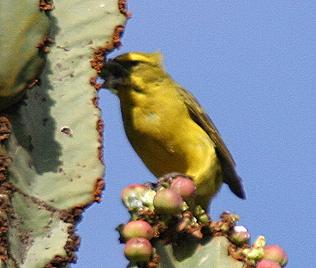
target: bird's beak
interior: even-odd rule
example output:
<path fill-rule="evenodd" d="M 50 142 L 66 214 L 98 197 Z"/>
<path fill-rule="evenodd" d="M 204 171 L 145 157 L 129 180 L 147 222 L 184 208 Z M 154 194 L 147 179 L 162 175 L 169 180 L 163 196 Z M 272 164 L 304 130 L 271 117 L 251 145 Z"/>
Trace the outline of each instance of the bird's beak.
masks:
<path fill-rule="evenodd" d="M 113 89 L 117 89 L 118 86 L 123 84 L 125 79 L 128 75 L 128 71 L 114 58 L 115 59 L 110 59 L 106 62 L 104 67 L 102 71 L 102 76 L 105 80 L 104 85 L 106 88 Z"/>
<path fill-rule="evenodd" d="M 105 67 L 104 69 L 110 74 L 115 77 L 121 77 L 125 75 L 126 75 L 127 71 L 119 61 L 118 61 L 114 58 L 115 59 L 110 59 L 105 63 Z"/>

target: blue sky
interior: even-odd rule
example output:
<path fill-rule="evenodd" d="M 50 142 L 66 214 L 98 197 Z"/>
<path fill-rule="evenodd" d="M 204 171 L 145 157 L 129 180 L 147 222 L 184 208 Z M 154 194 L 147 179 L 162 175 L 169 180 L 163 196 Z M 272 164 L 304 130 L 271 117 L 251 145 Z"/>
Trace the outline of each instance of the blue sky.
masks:
<path fill-rule="evenodd" d="M 162 0 L 158 1 L 130 0 L 129 9 L 134 15 L 129 21 L 123 39 L 123 46 L 111 56 L 130 51 L 161 51 L 164 55 L 166 68 L 173 78 L 195 95 L 216 124 L 237 163 L 237 169 L 244 182 L 247 194 L 247 201 L 239 200 L 224 186 L 213 202 L 211 212 L 215 220 L 224 209 L 238 213 L 241 217 L 240 223 L 246 226 L 254 237 L 263 233 L 270 244 L 276 243 L 284 247 L 289 256 L 289 268 L 303 267 L 307 268 L 316 266 L 316 228 L 316 155 L 316 75 L 316 1 L 269 1 L 188 1 Z M 113 230 L 118 224 L 127 222 L 129 216 L 121 204 L 119 193 L 129 183 L 143 182 L 154 179 L 128 144 L 122 126 L 118 99 L 105 89 L 100 95 L 105 124 L 105 137 L 106 189 L 103 195 L 103 202 L 88 209 L 78 230 L 82 240 L 75 268 L 98 267 L 122 268 L 126 266 L 122 247 L 118 243 L 118 234 Z"/>

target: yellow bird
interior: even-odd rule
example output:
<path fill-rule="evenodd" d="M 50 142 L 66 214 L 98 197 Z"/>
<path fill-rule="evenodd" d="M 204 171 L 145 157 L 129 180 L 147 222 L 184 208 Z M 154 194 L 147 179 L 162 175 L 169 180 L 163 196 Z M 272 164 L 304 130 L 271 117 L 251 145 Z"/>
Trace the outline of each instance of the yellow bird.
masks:
<path fill-rule="evenodd" d="M 169 173 L 175 172 L 191 176 L 196 184 L 197 192 L 197 203 L 206 209 L 210 201 L 218 191 L 223 182 L 227 183 L 232 192 L 244 200 L 245 194 L 241 181 L 235 170 L 235 162 L 220 136 L 218 131 L 211 120 L 203 110 L 195 98 L 172 79 L 164 69 L 161 53 L 151 53 L 131 52 L 119 56 L 107 62 L 104 69 L 105 87 L 114 90 L 120 99 L 121 109 L 126 134 L 132 146 L 148 168 L 155 176 L 159 177 Z"/>

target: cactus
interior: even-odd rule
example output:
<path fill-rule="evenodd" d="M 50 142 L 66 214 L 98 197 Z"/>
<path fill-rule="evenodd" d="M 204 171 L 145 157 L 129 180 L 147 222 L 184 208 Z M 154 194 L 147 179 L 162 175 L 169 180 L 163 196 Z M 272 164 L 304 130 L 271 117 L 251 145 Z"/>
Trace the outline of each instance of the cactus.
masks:
<path fill-rule="evenodd" d="M 74 252 L 78 247 L 79 239 L 75 232 L 75 224 L 79 221 L 82 210 L 95 201 L 100 201 L 100 195 L 104 186 L 102 156 L 102 123 L 97 102 L 97 85 L 95 78 L 103 63 L 103 54 L 120 45 L 119 38 L 126 20 L 126 13 L 123 2 L 98 0 L 87 1 L 71 0 L 65 1 L 59 0 L 51 1 L 25 0 L 23 1 L 2 1 L 0 5 L 1 37 L 0 46 L 1 50 L 0 59 L 2 67 L 0 74 L 0 110 L 2 114 L 0 122 L 0 200 L 0 267 L 19 267 L 23 268 L 62 267 L 76 260 Z"/>
<path fill-rule="evenodd" d="M 161 261 L 160 266 L 161 268 L 172 267 L 179 267 L 188 268 L 192 267 L 207 268 L 211 267 L 218 268 L 224 267 L 237 268 L 243 268 L 245 263 L 235 260 L 231 255 L 230 257 L 227 253 L 230 244 L 226 237 L 220 236 L 200 242 L 186 240 L 182 242 L 186 243 L 191 242 L 190 247 L 186 246 L 181 249 L 181 245 L 179 249 L 173 249 L 171 245 L 164 246 L 160 244 L 157 244 L 157 251 L 160 256 Z M 183 251 L 191 257 L 185 257 L 180 256 L 176 258 L 177 254 L 184 254 Z M 189 250 L 195 250 L 193 254 Z"/>

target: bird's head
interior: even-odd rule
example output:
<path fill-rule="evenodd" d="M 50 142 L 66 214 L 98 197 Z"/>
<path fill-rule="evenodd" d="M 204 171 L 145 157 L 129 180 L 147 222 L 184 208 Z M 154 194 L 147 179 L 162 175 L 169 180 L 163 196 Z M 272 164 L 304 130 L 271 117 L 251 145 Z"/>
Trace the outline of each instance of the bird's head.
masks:
<path fill-rule="evenodd" d="M 163 64 L 162 55 L 158 52 L 153 53 L 133 52 L 125 53 L 107 61 L 104 69 L 102 75 L 106 79 L 104 84 L 107 88 L 118 91 L 124 91 L 131 90 L 142 91 L 146 90 L 148 84 L 156 81 L 161 78 L 163 73 L 164 73 L 162 65 Z"/>
<path fill-rule="evenodd" d="M 162 55 L 158 52 L 151 53 L 135 52 L 130 52 L 118 56 L 113 59 L 113 61 L 117 62 L 127 67 L 132 67 L 137 65 L 140 64 L 150 65 L 154 67 L 156 66 L 161 67 L 162 61 Z"/>

